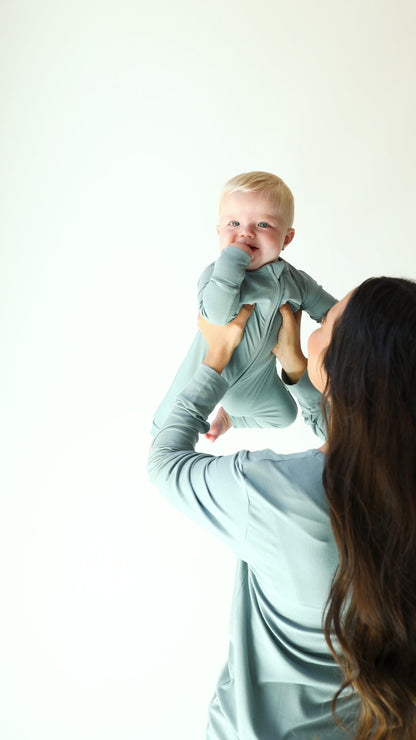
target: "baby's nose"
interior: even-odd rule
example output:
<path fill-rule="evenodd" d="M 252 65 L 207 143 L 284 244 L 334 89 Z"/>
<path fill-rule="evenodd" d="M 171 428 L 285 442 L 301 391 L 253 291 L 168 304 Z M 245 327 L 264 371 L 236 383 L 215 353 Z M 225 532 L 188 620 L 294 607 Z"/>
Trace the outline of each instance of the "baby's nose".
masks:
<path fill-rule="evenodd" d="M 251 224 L 242 224 L 240 228 L 240 235 L 243 236 L 253 236 L 254 234 L 254 226 Z"/>

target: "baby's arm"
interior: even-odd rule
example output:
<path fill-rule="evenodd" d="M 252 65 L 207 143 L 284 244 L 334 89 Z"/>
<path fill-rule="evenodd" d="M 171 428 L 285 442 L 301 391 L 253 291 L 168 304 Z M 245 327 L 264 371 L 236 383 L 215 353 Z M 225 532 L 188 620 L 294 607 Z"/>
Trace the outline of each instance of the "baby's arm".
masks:
<path fill-rule="evenodd" d="M 330 294 L 310 276 L 305 272 L 299 269 L 298 274 L 302 284 L 303 301 L 300 307 L 308 313 L 310 317 L 316 321 L 320 322 L 322 318 L 333 305 L 337 303 L 337 299 Z"/>
<path fill-rule="evenodd" d="M 245 276 L 246 269 L 250 262 L 250 257 L 244 250 L 230 246 L 223 250 L 214 264 L 209 266 L 201 275 L 198 285 L 198 304 L 200 314 L 210 322 L 219 325 L 227 324 L 237 316 L 242 304 L 241 291 Z"/>

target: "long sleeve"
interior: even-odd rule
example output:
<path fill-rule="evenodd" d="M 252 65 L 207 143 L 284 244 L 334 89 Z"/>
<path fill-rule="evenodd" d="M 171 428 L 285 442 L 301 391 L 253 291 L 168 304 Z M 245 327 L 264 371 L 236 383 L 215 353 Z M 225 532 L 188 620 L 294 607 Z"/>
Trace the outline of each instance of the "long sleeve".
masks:
<path fill-rule="evenodd" d="M 247 526 L 248 504 L 244 476 L 242 472 L 242 463 L 245 453 L 222 457 L 196 453 L 194 449 L 199 434 L 208 431 L 209 427 L 206 419 L 223 395 L 228 386 L 225 380 L 212 369 L 202 364 L 185 389 L 180 395 L 164 426 L 154 439 L 148 462 L 148 471 L 151 480 L 174 506 L 203 527 L 213 532 L 230 547 L 239 557 L 243 557 L 243 544 Z"/>
<path fill-rule="evenodd" d="M 201 365 L 177 400 L 163 427 L 155 437 L 149 457 L 148 468 L 150 479 L 173 505 L 203 527 L 211 531 L 228 545 L 241 559 L 245 559 L 245 539 L 248 523 L 249 507 L 245 468 L 250 459 L 250 453 L 243 451 L 233 455 L 219 457 L 195 452 L 198 435 L 208 431 L 209 425 L 206 419 L 226 392 L 228 386 L 224 378 L 205 365 Z M 299 400 L 305 420 L 321 435 L 323 429 L 319 399 L 321 394 L 313 388 L 306 374 L 297 384 L 290 387 Z"/>
<path fill-rule="evenodd" d="M 301 378 L 296 384 L 291 384 L 283 370 L 282 375 L 282 380 L 299 403 L 303 419 L 312 429 L 317 436 L 324 440 L 326 439 L 326 428 L 322 412 L 322 395 L 312 384 L 306 370 Z"/>
<path fill-rule="evenodd" d="M 212 323 L 219 325 L 225 325 L 235 318 L 241 306 L 241 291 L 250 257 L 243 250 L 230 246 L 223 250 L 214 264 L 206 268 L 199 279 L 198 288 L 198 300 L 199 310 L 202 316 Z"/>
<path fill-rule="evenodd" d="M 295 300 L 293 308 L 296 310 L 299 307 L 305 310 L 313 320 L 320 321 L 325 313 L 338 301 L 330 294 L 308 274 L 302 270 L 293 267 L 290 263 L 286 263 L 287 267 L 287 275 L 286 279 L 289 286 L 291 282 L 297 286 L 302 296 L 300 307 Z M 291 297 L 289 292 L 288 297 L 289 302 L 292 302 Z"/>

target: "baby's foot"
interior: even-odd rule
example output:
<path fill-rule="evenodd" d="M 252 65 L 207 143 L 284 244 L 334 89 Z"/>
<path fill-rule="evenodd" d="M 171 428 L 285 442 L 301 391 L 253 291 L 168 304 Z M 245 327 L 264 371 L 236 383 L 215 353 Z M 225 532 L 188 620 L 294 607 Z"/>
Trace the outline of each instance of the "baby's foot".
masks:
<path fill-rule="evenodd" d="M 227 413 L 221 406 L 214 420 L 211 424 L 209 432 L 205 435 L 208 440 L 215 442 L 217 438 L 226 432 L 230 429 L 232 425 L 229 417 Z"/>

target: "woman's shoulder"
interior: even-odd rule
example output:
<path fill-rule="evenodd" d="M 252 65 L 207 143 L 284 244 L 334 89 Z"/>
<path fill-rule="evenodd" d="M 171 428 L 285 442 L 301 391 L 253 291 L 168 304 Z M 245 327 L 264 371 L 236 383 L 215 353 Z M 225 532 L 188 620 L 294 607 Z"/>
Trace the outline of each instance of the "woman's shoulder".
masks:
<path fill-rule="evenodd" d="M 240 468 L 248 488 L 254 496 L 277 502 L 283 498 L 295 496 L 299 500 L 308 500 L 315 498 L 320 501 L 324 499 L 324 491 L 322 483 L 322 478 L 325 456 L 319 449 L 313 448 L 305 451 L 293 453 L 277 453 L 270 449 L 240 453 Z"/>
<path fill-rule="evenodd" d="M 277 452 L 271 449 L 267 448 L 266 449 L 253 451 L 244 451 L 241 453 L 245 458 L 246 464 L 255 464 L 267 460 L 272 461 L 277 464 L 288 465 L 296 464 L 301 466 L 306 465 L 317 465 L 322 467 L 325 457 L 319 448 L 311 448 L 304 451 L 294 452 Z"/>

